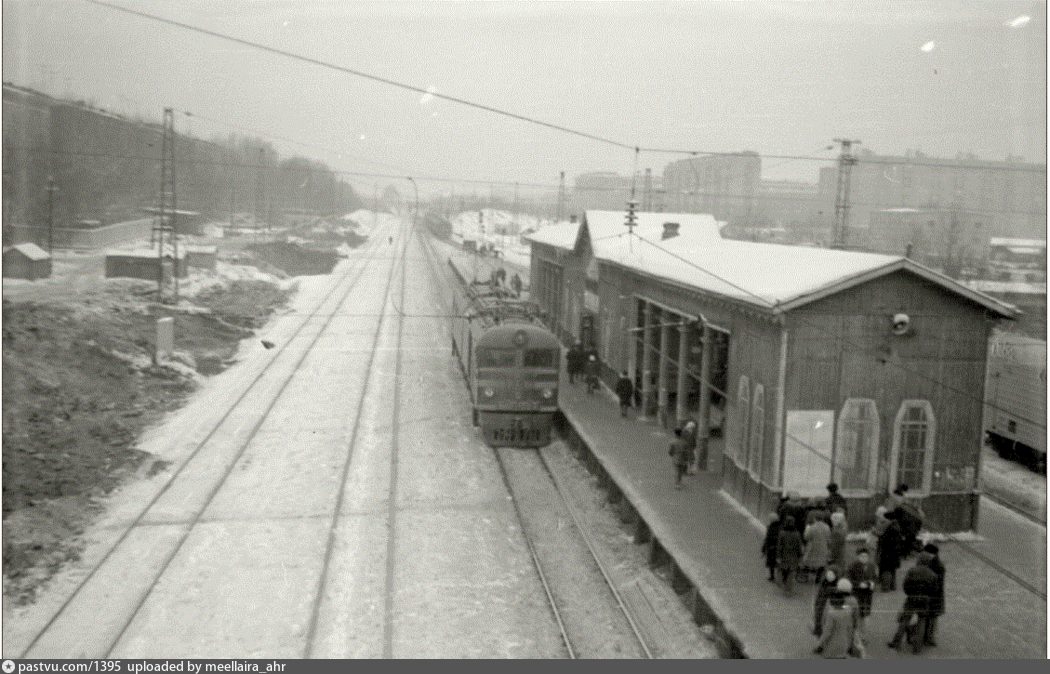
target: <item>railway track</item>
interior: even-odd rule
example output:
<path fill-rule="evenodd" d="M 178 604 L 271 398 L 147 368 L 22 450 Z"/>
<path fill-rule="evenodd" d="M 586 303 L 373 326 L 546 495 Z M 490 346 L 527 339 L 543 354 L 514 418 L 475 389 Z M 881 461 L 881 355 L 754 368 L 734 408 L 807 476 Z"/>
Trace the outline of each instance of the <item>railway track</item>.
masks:
<path fill-rule="evenodd" d="M 540 452 L 532 450 L 497 449 L 495 455 L 502 477 L 513 502 L 534 565 L 548 598 L 552 614 L 560 628 L 567 655 L 572 658 L 653 658 L 653 653 L 646 638 L 600 558 L 560 484 Z"/>
<path fill-rule="evenodd" d="M 218 457 L 224 463 L 217 480 L 206 492 L 203 503 L 195 506 L 182 530 L 152 571 L 153 577 L 132 602 L 130 610 L 118 617 L 108 616 L 106 622 L 108 633 L 99 637 L 105 645 L 92 644 L 91 652 L 73 652 L 73 657 L 110 657 L 174 560 L 227 480 L 272 410 L 300 371 L 302 365 L 338 314 L 338 309 L 349 297 L 367 273 L 383 248 L 378 242 L 384 237 L 375 237 L 358 264 L 350 266 L 275 352 L 271 357 L 175 468 L 168 479 L 131 520 L 112 544 L 80 580 L 22 650 L 17 657 L 44 657 L 53 656 L 50 648 L 44 643 L 58 624 L 91 585 L 100 570 L 124 548 L 133 532 L 147 525 L 144 520 L 180 479 L 195 459 L 202 457 L 216 435 L 232 423 L 239 427 L 232 430 L 235 434 L 245 422 L 237 416 L 247 414 L 252 420 L 247 434 L 240 438 L 231 457 Z M 287 368 L 285 353 L 291 354 L 291 368 L 278 375 L 281 379 L 272 393 L 268 387 L 274 386 L 267 376 L 279 372 L 278 363 Z M 244 405 L 251 395 L 266 395 L 270 399 L 263 406 L 256 404 L 249 411 Z M 311 337 L 306 328 L 321 318 L 321 325 Z M 63 650 L 68 648 L 59 635 L 58 642 L 49 646 Z M 292 346 L 301 347 L 304 338 L 308 342 L 297 356 Z M 392 264 L 387 287 L 395 269 Z M 97 611 L 106 611 L 102 606 L 96 606 Z M 98 588 L 104 596 L 106 588 Z"/>

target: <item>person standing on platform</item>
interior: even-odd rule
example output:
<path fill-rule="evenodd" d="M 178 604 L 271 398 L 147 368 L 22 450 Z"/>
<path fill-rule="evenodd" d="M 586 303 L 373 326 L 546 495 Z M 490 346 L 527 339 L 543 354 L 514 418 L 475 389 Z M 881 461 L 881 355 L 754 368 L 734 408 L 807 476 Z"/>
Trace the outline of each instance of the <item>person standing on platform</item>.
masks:
<path fill-rule="evenodd" d="M 511 279 L 511 287 L 514 292 L 516 298 L 520 297 L 523 287 L 523 283 L 521 278 L 518 273 L 514 273 Z"/>
<path fill-rule="evenodd" d="M 788 515 L 784 520 L 778 536 L 777 549 L 777 564 L 780 571 L 785 593 L 789 596 L 793 596 L 795 577 L 798 572 L 803 550 L 802 538 L 797 529 L 794 517 Z"/>
<path fill-rule="evenodd" d="M 668 454 L 672 457 L 676 472 L 676 479 L 675 488 L 680 490 L 684 486 L 682 481 L 692 457 L 692 452 L 682 437 L 682 433 L 681 429 L 674 429 L 675 438 L 671 443 Z"/>
<path fill-rule="evenodd" d="M 832 512 L 831 517 L 831 523 L 832 521 L 829 544 L 829 563 L 843 569 L 847 566 L 846 561 L 848 529 L 845 513 L 840 510 Z"/>
<path fill-rule="evenodd" d="M 621 414 L 622 418 L 627 416 L 627 410 L 631 407 L 634 396 L 634 386 L 626 371 L 622 372 L 615 385 L 615 392 L 619 400 Z"/>
<path fill-rule="evenodd" d="M 809 572 L 814 572 L 815 581 L 819 581 L 823 573 L 824 568 L 828 566 L 829 558 L 830 528 L 818 511 L 813 511 L 810 515 L 811 520 L 804 530 L 805 552 L 801 565 L 804 573 L 808 576 Z"/>
<path fill-rule="evenodd" d="M 596 355 L 592 353 L 588 355 L 587 360 L 584 365 L 584 372 L 587 389 L 588 394 L 592 394 L 598 389 L 599 383 L 599 363 Z"/>
<path fill-rule="evenodd" d="M 819 637 L 822 633 L 823 629 L 823 619 L 828 601 L 831 595 L 835 592 L 839 578 L 839 570 L 837 567 L 829 566 L 823 570 L 822 575 L 816 579 L 815 583 L 816 587 L 813 610 L 814 620 L 813 634 Z"/>
<path fill-rule="evenodd" d="M 878 563 L 882 590 L 887 592 L 896 590 L 896 574 L 901 564 L 903 540 L 900 526 L 897 520 L 898 511 L 886 512 L 884 516 L 889 522 L 879 539 L 878 552 Z"/>
<path fill-rule="evenodd" d="M 581 341 L 577 340 L 572 347 L 570 347 L 566 355 L 566 367 L 570 384 L 575 384 L 577 378 L 581 373 L 583 366 L 583 359 L 584 355 Z"/>
<path fill-rule="evenodd" d="M 939 547 L 933 544 L 927 544 L 922 551 L 931 557 L 928 565 L 931 571 L 936 575 L 938 580 L 935 593 L 931 599 L 926 624 L 926 628 L 923 637 L 924 645 L 933 647 L 937 645 L 935 641 L 936 624 L 939 617 L 945 613 L 945 579 L 946 569 L 939 556 Z"/>
<path fill-rule="evenodd" d="M 906 635 L 916 655 L 922 650 L 926 633 L 926 622 L 929 616 L 932 599 L 936 595 L 939 582 L 937 575 L 929 567 L 932 556 L 926 553 L 920 553 L 917 563 L 906 573 L 902 586 L 906 596 L 904 604 L 898 618 L 898 629 L 887 646 L 894 649 L 899 648 Z"/>
<path fill-rule="evenodd" d="M 825 508 L 828 512 L 833 513 L 840 508 L 845 513 L 847 510 L 847 501 L 839 492 L 839 486 L 835 483 L 829 483 L 826 488 L 828 495 L 825 499 Z"/>
<path fill-rule="evenodd" d="M 830 596 L 829 603 L 824 620 L 825 626 L 814 653 L 819 654 L 824 658 L 841 659 L 848 658 L 854 645 L 855 632 L 853 611 L 846 603 L 845 598 L 841 593 L 835 592 Z"/>
<path fill-rule="evenodd" d="M 762 544 L 761 551 L 765 558 L 765 564 L 768 570 L 768 580 L 771 582 L 776 582 L 775 573 L 777 566 L 777 546 L 779 535 L 781 528 L 781 522 L 779 516 L 775 513 L 768 514 L 768 521 L 765 536 Z"/>
<path fill-rule="evenodd" d="M 878 569 L 870 560 L 870 552 L 865 548 L 860 548 L 856 554 L 856 560 L 848 567 L 846 577 L 851 581 L 858 604 L 860 616 L 858 627 L 860 634 L 864 634 L 865 621 L 871 613 L 874 590 L 878 577 Z"/>

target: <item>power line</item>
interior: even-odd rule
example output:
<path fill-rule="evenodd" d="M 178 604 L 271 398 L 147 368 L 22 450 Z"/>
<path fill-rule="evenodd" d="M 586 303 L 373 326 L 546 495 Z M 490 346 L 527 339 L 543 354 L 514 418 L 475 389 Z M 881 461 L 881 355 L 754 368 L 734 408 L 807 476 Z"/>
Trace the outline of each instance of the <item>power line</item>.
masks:
<path fill-rule="evenodd" d="M 430 88 L 424 88 L 288 51 L 144 12 L 97 0 L 83 0 L 88 3 L 177 27 L 322 67 L 466 106 L 569 134 L 638 153 L 686 154 L 696 156 L 754 156 L 771 159 L 786 159 L 804 161 L 827 161 L 823 159 L 800 155 L 782 155 L 747 152 L 723 152 L 645 147 L 638 146 L 531 117 L 492 106 L 437 92 Z M 862 160 L 875 164 L 925 166 L 958 169 L 975 169 L 1046 173 L 1045 165 L 1020 166 L 1016 165 L 989 166 L 978 164 L 967 164 L 903 160 Z"/>
<path fill-rule="evenodd" d="M 1037 421 L 1018 415 L 1013 411 L 978 398 L 968 392 L 945 383 L 929 375 L 895 362 L 888 358 L 883 358 L 879 361 L 906 373 L 915 375 L 964 398 L 979 402 L 993 409 L 1009 412 L 1015 417 L 1040 429 L 1046 430 L 1045 422 Z M 770 309 L 777 309 L 778 305 L 736 284 L 682 256 L 678 255 L 664 247 L 634 233 L 639 240 L 676 259 L 745 294 Z M 848 340 L 845 336 L 833 333 L 822 325 L 808 320 L 797 314 L 796 320 L 830 336 L 836 341 L 848 346 L 858 352 L 880 356 L 878 352 Z"/>
<path fill-rule="evenodd" d="M 634 146 L 589 133 L 570 128 L 483 104 L 437 92 L 430 89 L 408 84 L 343 66 L 214 31 L 98 0 L 83 0 L 89 3 L 192 31 L 315 65 L 418 93 L 428 95 L 448 101 L 563 132 L 621 148 L 633 150 Z"/>

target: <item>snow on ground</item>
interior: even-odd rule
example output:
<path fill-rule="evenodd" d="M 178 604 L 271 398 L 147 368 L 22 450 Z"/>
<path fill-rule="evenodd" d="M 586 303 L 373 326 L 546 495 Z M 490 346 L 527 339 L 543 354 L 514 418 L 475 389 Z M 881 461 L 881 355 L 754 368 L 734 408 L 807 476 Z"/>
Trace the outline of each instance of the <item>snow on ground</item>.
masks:
<path fill-rule="evenodd" d="M 357 233 L 363 236 L 369 236 L 374 229 L 380 228 L 389 223 L 400 221 L 400 217 L 388 212 L 377 212 L 367 209 L 359 209 L 351 213 L 344 215 L 341 219 L 345 221 L 349 221 L 357 225 L 354 229 Z"/>
<path fill-rule="evenodd" d="M 451 220 L 453 231 L 453 241 L 460 243 L 464 240 L 471 240 L 489 244 L 502 251 L 504 259 L 513 264 L 528 268 L 530 264 L 530 246 L 520 238 L 526 231 L 535 231 L 549 225 L 554 224 L 554 220 L 541 218 L 527 214 L 516 215 L 507 211 L 492 209 L 482 209 L 485 234 L 482 234 L 477 211 L 466 211 L 454 216 Z"/>

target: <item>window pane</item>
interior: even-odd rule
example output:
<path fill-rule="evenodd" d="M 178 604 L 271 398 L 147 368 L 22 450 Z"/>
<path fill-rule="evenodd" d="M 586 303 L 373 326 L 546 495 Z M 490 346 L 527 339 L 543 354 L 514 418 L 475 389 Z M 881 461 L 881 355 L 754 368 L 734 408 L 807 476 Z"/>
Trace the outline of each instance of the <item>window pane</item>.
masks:
<path fill-rule="evenodd" d="M 524 367 L 530 367 L 554 368 L 557 358 L 557 352 L 549 349 L 530 349 L 525 351 L 524 356 Z"/>
<path fill-rule="evenodd" d="M 835 470 L 835 481 L 844 489 L 866 490 L 871 488 L 871 461 L 877 449 L 877 432 L 878 426 L 877 411 L 874 401 L 861 399 L 850 399 L 845 404 L 840 418 Z"/>
<path fill-rule="evenodd" d="M 514 367 L 516 363 L 516 355 L 517 351 L 514 349 L 477 349 L 477 362 L 479 368 L 506 367 Z"/>

